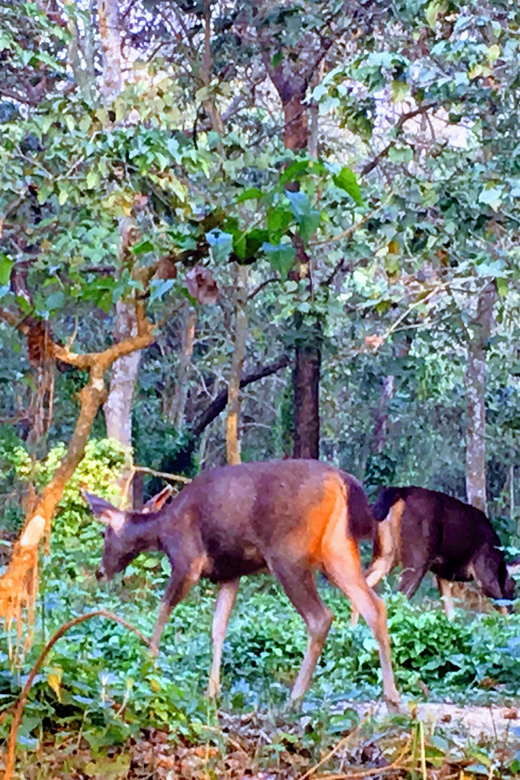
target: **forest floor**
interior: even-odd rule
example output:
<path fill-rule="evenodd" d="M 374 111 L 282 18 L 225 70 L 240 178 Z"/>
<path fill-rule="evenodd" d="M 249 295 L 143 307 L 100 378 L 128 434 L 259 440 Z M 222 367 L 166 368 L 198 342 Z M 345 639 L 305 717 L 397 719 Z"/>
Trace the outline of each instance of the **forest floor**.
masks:
<path fill-rule="evenodd" d="M 330 734 L 323 734 L 323 743 L 310 749 L 304 738 L 307 715 L 287 724 L 278 718 L 261 716 L 253 712 L 243 715 L 218 714 L 219 727 L 209 727 L 198 745 L 189 744 L 164 731 L 150 729 L 133 743 L 94 755 L 78 734 L 68 736 L 58 745 L 56 741 L 44 743 L 37 754 L 26 754 L 16 777 L 25 780 L 283 780 L 346 780 L 350 778 L 401 778 L 409 780 L 466 780 L 470 778 L 507 779 L 520 777 L 515 764 L 520 748 L 520 713 L 517 709 L 497 706 L 457 706 L 453 704 L 422 703 L 406 708 L 410 712 L 397 715 L 387 713 L 385 705 L 377 702 L 343 702 L 342 710 L 355 710 L 359 718 L 359 724 L 348 733 L 339 735 L 333 740 Z"/>

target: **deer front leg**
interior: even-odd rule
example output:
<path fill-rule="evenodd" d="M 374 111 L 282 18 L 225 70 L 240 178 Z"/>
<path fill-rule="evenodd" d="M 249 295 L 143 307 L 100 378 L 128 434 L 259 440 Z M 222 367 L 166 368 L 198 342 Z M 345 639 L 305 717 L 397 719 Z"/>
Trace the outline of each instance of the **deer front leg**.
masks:
<path fill-rule="evenodd" d="M 207 693 L 210 698 L 216 697 L 220 690 L 220 670 L 223 644 L 225 639 L 230 615 L 236 599 L 240 581 L 238 577 L 237 579 L 224 583 L 219 586 L 212 627 L 213 655 L 213 660 L 209 680 Z"/>
<path fill-rule="evenodd" d="M 188 570 L 185 569 L 181 570 L 175 567 L 173 571 L 161 603 L 158 617 L 150 646 L 150 650 L 153 655 L 158 656 L 159 643 L 166 624 L 174 607 L 185 598 L 193 586 L 199 580 L 206 558 L 202 556 L 193 561 Z"/>

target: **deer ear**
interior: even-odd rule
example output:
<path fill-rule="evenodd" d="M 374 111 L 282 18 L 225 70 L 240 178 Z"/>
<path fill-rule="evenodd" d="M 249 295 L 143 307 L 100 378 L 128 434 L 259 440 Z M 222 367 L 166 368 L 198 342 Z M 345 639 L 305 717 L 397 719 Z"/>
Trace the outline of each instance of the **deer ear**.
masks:
<path fill-rule="evenodd" d="M 125 513 L 115 507 L 109 502 L 98 496 L 82 491 L 82 493 L 96 519 L 106 525 L 109 525 L 116 533 L 120 532 L 125 522 Z"/>
<path fill-rule="evenodd" d="M 158 511 L 162 508 L 172 494 L 174 489 L 169 485 L 162 490 L 146 502 L 142 508 L 141 512 L 147 514 Z"/>

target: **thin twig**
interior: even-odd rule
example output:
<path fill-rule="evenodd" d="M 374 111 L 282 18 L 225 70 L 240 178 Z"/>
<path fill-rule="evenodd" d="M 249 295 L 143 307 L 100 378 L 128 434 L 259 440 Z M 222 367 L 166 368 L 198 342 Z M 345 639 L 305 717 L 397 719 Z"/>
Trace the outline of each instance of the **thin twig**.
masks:
<path fill-rule="evenodd" d="M 150 474 L 154 476 L 160 477 L 167 480 L 174 481 L 178 481 L 183 483 L 188 484 L 192 481 L 191 479 L 182 475 L 178 475 L 162 472 L 156 471 L 150 468 L 146 467 L 134 466 L 133 468 L 135 472 L 141 472 Z"/>
<path fill-rule="evenodd" d="M 296 780 L 305 780 L 312 775 L 324 764 L 331 758 L 333 757 L 338 750 L 349 742 L 352 738 L 358 734 L 363 725 L 367 722 L 368 718 L 364 718 L 348 735 L 340 739 L 319 763 L 312 767 Z"/>
<path fill-rule="evenodd" d="M 280 281 L 280 277 L 272 277 L 265 280 L 258 285 L 248 296 L 248 300 L 252 299 L 266 286 L 271 283 Z"/>
<path fill-rule="evenodd" d="M 403 760 L 409 749 L 412 737 L 410 736 L 406 743 L 404 750 L 400 754 L 394 762 L 386 766 L 380 767 L 372 767 L 365 769 L 343 773 L 320 775 L 316 776 L 315 780 L 349 780 L 353 778 L 359 778 L 368 777 L 372 775 L 382 775 L 400 768 Z"/>
<path fill-rule="evenodd" d="M 101 616 L 117 622 L 137 635 L 144 644 L 150 647 L 150 641 L 140 631 L 125 620 L 111 612 L 101 609 L 77 617 L 61 625 L 46 644 L 32 668 L 28 676 L 15 708 L 9 736 L 6 764 L 3 780 L 11 780 L 13 774 L 17 734 L 29 692 L 36 676 L 50 650 L 54 645 L 70 628 L 94 617 Z"/>

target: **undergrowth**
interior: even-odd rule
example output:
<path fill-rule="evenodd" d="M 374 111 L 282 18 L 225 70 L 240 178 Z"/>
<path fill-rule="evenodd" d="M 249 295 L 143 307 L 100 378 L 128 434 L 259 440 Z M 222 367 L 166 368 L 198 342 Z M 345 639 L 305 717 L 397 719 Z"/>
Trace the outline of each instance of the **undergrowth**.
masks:
<path fill-rule="evenodd" d="M 31 751 L 50 737 L 59 743 L 73 737 L 98 755 L 151 729 L 163 729 L 188 742 L 197 742 L 208 728 L 219 729 L 216 709 L 203 696 L 211 659 L 211 622 L 216 588 L 202 581 L 173 613 L 163 637 L 159 659 L 152 659 L 137 637 L 120 626 L 97 618 L 74 628 L 56 644 L 37 677 L 26 706 L 18 740 L 21 750 Z M 13 706 L 28 672 L 48 638 L 63 621 L 94 608 L 104 608 L 117 613 L 150 636 L 169 571 L 167 559 L 158 555 L 143 555 L 112 583 L 98 585 L 94 575 L 102 550 L 102 528 L 88 513 L 79 492 L 81 485 L 106 495 L 112 478 L 124 464 L 126 455 L 106 442 L 92 442 L 83 463 L 67 490 L 53 529 L 51 554 L 42 561 L 42 581 L 34 644 L 21 665 L 13 670 L 7 657 L 5 640 L 0 651 L 0 710 Z M 436 701 L 514 704 L 520 699 L 520 615 L 470 614 L 460 610 L 450 624 L 436 601 L 416 603 L 390 592 L 387 584 L 385 593 L 397 686 L 409 704 L 426 698 Z M 288 691 L 304 653 L 306 641 L 304 625 L 277 583 L 266 575 L 243 579 L 224 650 L 221 712 L 274 714 L 284 712 Z M 355 718 L 350 710 L 344 711 L 344 702 L 378 699 L 382 688 L 376 642 L 365 624 L 350 629 L 349 602 L 323 579 L 318 587 L 336 616 L 305 704 L 305 711 L 325 741 L 352 728 Z M 0 737 L 5 738 L 11 721 L 9 716 L 0 724 Z M 37 475 L 42 481 L 49 477 L 51 466 Z"/>

